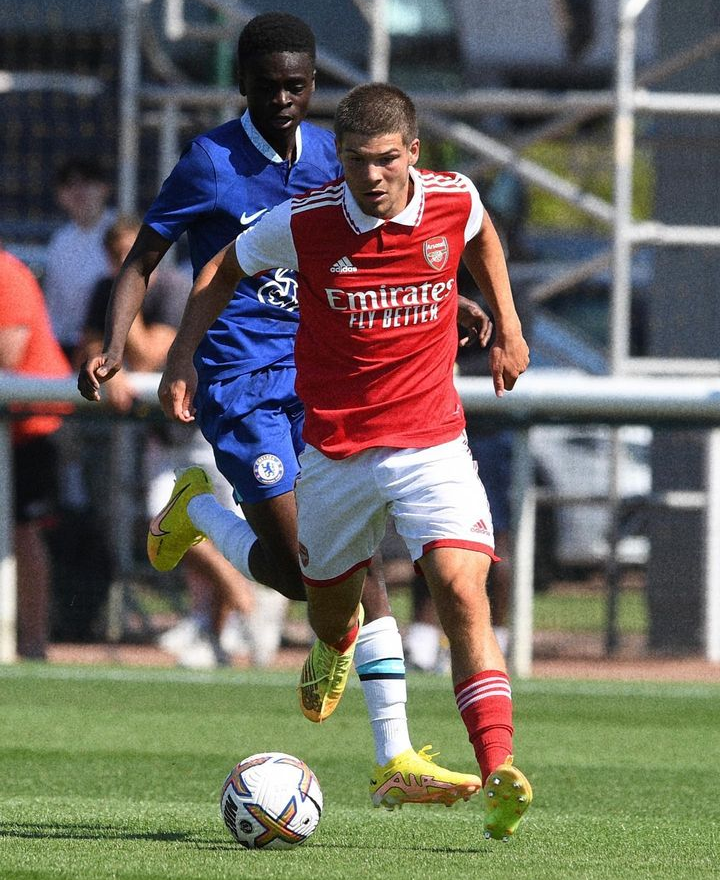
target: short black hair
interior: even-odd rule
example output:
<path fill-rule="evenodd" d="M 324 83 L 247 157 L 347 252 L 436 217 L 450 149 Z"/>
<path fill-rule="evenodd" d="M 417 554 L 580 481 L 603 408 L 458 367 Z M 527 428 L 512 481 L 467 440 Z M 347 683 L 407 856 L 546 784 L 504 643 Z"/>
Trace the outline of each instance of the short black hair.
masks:
<path fill-rule="evenodd" d="M 243 29 L 238 40 L 238 69 L 242 72 L 247 61 L 252 58 L 273 53 L 288 52 L 307 54 L 315 63 L 316 51 L 315 37 L 312 30 L 303 20 L 291 14 L 280 12 L 269 12 L 254 17 Z"/>
<path fill-rule="evenodd" d="M 93 158 L 74 157 L 65 161 L 55 172 L 54 181 L 56 186 L 64 186 L 77 181 L 88 181 L 108 184 L 109 176 L 105 167 Z"/>

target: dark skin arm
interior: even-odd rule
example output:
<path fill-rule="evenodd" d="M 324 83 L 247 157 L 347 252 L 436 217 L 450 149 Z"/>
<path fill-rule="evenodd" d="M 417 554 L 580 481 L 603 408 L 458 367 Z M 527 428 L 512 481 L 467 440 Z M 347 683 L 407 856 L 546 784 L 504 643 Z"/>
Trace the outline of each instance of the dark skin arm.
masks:
<path fill-rule="evenodd" d="M 78 388 L 83 397 L 92 401 L 100 401 L 100 385 L 114 376 L 121 368 L 132 325 L 141 307 L 146 294 L 151 274 L 163 258 L 172 243 L 147 226 L 143 225 L 114 282 L 106 320 L 105 335 L 102 352 L 87 359 L 80 369 L 78 379 Z"/>
<path fill-rule="evenodd" d="M 465 332 L 461 334 L 459 341 L 459 347 L 466 347 L 477 341 L 482 348 L 486 347 L 491 337 L 493 326 L 489 317 L 477 303 L 461 295 L 458 295 L 458 323 Z"/>
<path fill-rule="evenodd" d="M 208 329 L 227 306 L 238 284 L 247 275 L 238 263 L 234 241 L 217 254 L 201 271 L 194 284 L 177 334 L 168 354 L 167 364 L 158 391 L 163 410 L 167 417 L 188 423 L 194 419 L 194 409 L 192 403 L 197 386 L 197 376 L 193 363 L 194 352 Z M 459 296 L 459 323 L 468 330 L 468 335 L 461 344 L 468 344 L 475 336 L 483 347 L 488 344 L 492 331 L 492 325 L 487 315 L 475 302 Z"/>
<path fill-rule="evenodd" d="M 204 335 L 228 304 L 238 284 L 246 275 L 237 261 L 234 241 L 221 251 L 206 265 L 198 276 L 189 297 L 180 327 L 168 354 L 167 364 L 159 388 L 158 393 L 164 413 L 170 418 L 189 423 L 194 419 L 193 399 L 197 386 L 197 376 L 193 363 L 193 355 Z M 492 331 L 492 324 L 483 310 L 473 301 L 460 296 L 458 322 L 468 330 L 468 335 L 460 344 L 467 344 L 476 338 L 483 347 L 488 344 Z"/>

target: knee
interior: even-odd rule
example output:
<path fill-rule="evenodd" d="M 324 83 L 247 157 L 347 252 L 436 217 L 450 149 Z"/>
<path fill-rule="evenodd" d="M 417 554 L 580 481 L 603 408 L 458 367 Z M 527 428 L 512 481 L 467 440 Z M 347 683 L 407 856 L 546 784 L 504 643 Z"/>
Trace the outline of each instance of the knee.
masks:
<path fill-rule="evenodd" d="M 296 561 L 294 565 L 285 566 L 279 565 L 272 570 L 272 576 L 270 586 L 291 600 L 305 602 L 307 601 L 307 592 L 301 575 L 299 566 Z"/>
<path fill-rule="evenodd" d="M 250 551 L 249 563 L 250 569 L 259 581 L 292 600 L 297 601 L 306 601 L 307 597 L 305 588 L 301 575 L 297 554 L 280 548 L 273 548 L 265 546 L 262 540 L 257 540 Z"/>
<path fill-rule="evenodd" d="M 307 594 L 303 583 L 301 579 L 297 577 L 297 580 L 285 581 L 276 587 L 276 590 L 289 599 L 294 601 L 307 602 Z"/>
<path fill-rule="evenodd" d="M 476 583 L 469 583 L 461 579 L 452 581 L 448 583 L 438 604 L 438 612 L 447 635 L 451 638 L 454 633 L 471 631 L 478 627 L 489 625 L 490 621 L 490 605 L 485 587 Z"/>

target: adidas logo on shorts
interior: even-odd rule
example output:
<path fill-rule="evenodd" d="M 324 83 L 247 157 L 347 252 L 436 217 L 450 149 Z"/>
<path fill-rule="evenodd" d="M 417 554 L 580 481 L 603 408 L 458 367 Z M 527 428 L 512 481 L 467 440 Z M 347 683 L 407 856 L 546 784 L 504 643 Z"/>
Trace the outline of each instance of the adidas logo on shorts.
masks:
<path fill-rule="evenodd" d="M 358 271 L 356 266 L 352 263 L 348 257 L 343 257 L 331 266 L 330 271 L 332 273 L 352 273 Z"/>

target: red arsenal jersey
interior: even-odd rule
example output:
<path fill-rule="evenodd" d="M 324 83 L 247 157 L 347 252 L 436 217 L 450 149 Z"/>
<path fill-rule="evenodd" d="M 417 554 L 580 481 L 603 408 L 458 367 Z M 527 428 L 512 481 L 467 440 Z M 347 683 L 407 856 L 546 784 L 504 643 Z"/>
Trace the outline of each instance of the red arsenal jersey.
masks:
<path fill-rule="evenodd" d="M 389 221 L 364 215 L 343 180 L 294 198 L 275 208 L 236 241 L 238 261 L 249 275 L 277 265 L 298 270 L 300 322 L 296 343 L 297 391 L 305 406 L 304 439 L 331 458 L 342 458 L 373 446 L 412 448 L 434 446 L 457 437 L 465 426 L 464 412 L 453 383 L 453 368 L 457 350 L 457 270 L 466 242 L 479 232 L 483 211 L 478 192 L 470 180 L 461 174 L 410 170 L 415 190 L 407 208 Z"/>

